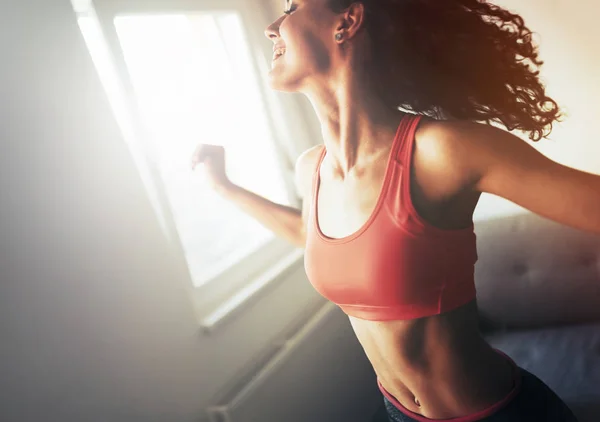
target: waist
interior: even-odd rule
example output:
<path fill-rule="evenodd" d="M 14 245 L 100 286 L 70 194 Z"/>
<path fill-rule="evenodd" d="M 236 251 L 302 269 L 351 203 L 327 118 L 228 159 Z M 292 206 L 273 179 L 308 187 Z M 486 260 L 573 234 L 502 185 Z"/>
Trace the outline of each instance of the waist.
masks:
<path fill-rule="evenodd" d="M 490 376 L 490 371 L 495 365 L 488 366 L 488 371 L 484 373 L 476 373 L 471 377 L 464 375 L 459 378 L 451 379 L 442 379 L 435 377 L 420 380 L 426 385 L 435 385 L 434 392 L 413 392 L 403 387 L 399 389 L 392 382 L 392 386 L 384 387 L 381 378 L 377 380 L 380 391 L 398 411 L 415 420 L 425 422 L 437 421 L 442 422 L 473 422 L 482 420 L 492 415 L 510 403 L 520 391 L 521 381 L 521 373 L 519 368 L 511 358 L 499 350 L 492 349 L 497 355 L 501 366 L 497 366 L 496 375 Z M 457 383 L 457 379 L 464 380 Z"/>
<path fill-rule="evenodd" d="M 449 419 L 459 416 L 469 415 L 493 405 L 509 394 L 514 385 L 514 371 L 510 362 L 487 344 L 479 332 L 476 305 L 474 301 L 455 310 L 439 315 L 406 321 L 366 321 L 350 317 L 354 331 L 374 369 L 382 390 L 395 405 L 394 400 L 410 412 L 432 419 Z"/>

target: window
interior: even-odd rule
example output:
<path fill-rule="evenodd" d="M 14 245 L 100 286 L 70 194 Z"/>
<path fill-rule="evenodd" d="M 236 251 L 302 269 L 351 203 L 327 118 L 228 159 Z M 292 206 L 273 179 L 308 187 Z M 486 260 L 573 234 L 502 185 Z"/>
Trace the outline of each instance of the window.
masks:
<path fill-rule="evenodd" d="M 200 142 L 226 146 L 227 172 L 234 183 L 276 202 L 288 205 L 294 204 L 292 156 L 282 139 L 280 116 L 273 113 L 275 95 L 269 92 L 259 71 L 267 67 L 265 55 L 256 54 L 256 49 L 247 35 L 250 30 L 262 34 L 264 22 L 253 23 L 240 2 L 228 2 L 228 7 L 202 8 L 202 2 L 195 2 L 194 9 L 179 7 L 171 0 L 163 8 L 141 9 L 121 3 L 115 9 L 98 10 L 99 20 L 91 8 L 79 8 L 79 24 L 93 59 L 165 233 L 185 259 L 198 302 L 207 309 L 242 290 L 260 272 L 294 252 L 294 248 L 281 240 L 235 206 L 214 193 L 206 184 L 201 171 L 192 172 L 189 165 L 192 152 Z"/>

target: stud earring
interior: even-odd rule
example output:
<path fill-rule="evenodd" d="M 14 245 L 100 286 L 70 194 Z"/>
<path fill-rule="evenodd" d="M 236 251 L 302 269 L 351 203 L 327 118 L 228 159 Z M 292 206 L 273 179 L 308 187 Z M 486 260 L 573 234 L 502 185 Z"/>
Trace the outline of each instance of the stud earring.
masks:
<path fill-rule="evenodd" d="M 343 37 L 343 34 L 341 33 L 337 33 L 335 36 L 335 40 L 337 41 L 341 41 Z"/>

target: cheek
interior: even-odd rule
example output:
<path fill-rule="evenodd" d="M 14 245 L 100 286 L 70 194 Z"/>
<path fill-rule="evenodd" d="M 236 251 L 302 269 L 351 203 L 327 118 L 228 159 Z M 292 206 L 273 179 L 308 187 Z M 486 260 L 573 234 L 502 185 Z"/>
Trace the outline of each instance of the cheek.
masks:
<path fill-rule="evenodd" d="M 331 49 L 333 43 L 327 43 L 324 37 L 324 31 L 312 26 L 298 26 L 291 24 L 279 28 L 288 48 L 288 53 L 291 53 L 290 57 L 304 65 L 318 71 L 326 70 L 330 64 Z"/>
<path fill-rule="evenodd" d="M 328 69 L 330 65 L 330 58 L 331 52 L 328 45 L 321 37 L 317 36 L 317 34 L 312 33 L 306 35 L 306 45 L 309 50 L 314 62 L 317 69 L 322 71 Z"/>

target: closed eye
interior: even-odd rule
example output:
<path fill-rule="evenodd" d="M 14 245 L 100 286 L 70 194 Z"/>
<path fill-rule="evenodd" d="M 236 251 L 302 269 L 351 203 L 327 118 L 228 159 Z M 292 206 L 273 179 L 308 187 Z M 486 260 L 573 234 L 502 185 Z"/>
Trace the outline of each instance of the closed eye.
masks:
<path fill-rule="evenodd" d="M 289 8 L 283 11 L 284 14 L 289 15 L 296 10 L 297 6 L 293 5 L 292 4 Z"/>

